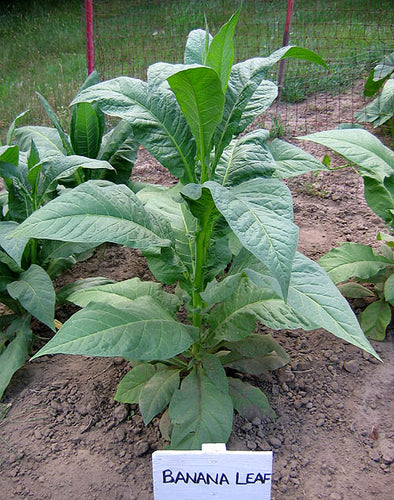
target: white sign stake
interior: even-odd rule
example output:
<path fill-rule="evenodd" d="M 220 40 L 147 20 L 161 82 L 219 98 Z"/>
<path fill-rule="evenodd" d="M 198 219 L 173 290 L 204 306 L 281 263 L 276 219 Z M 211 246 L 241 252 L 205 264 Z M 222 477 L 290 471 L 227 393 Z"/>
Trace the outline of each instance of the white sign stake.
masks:
<path fill-rule="evenodd" d="M 153 468 L 154 500 L 199 500 L 212 498 L 230 500 L 246 499 L 251 500 L 271 500 L 272 464 L 272 451 L 257 452 L 239 451 L 227 451 L 225 444 L 219 443 L 217 444 L 204 444 L 201 451 L 194 450 L 190 451 L 171 450 L 154 452 L 152 456 Z"/>

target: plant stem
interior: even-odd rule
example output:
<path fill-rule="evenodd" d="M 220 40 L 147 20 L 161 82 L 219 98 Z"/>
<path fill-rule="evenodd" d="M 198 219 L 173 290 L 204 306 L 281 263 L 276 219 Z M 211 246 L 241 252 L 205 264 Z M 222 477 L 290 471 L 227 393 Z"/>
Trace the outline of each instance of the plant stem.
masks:
<path fill-rule="evenodd" d="M 32 239 L 30 242 L 31 258 L 31 260 L 30 258 L 32 264 L 36 264 L 38 259 L 38 242 L 36 239 Z"/>

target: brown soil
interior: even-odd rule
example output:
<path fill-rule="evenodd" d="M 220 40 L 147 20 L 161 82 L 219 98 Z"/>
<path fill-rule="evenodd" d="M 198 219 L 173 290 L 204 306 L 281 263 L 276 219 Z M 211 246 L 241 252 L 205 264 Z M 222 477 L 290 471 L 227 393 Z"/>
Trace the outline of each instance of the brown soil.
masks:
<path fill-rule="evenodd" d="M 385 341 L 374 345 L 385 363 L 379 363 L 369 356 L 321 330 L 307 333 L 284 331 L 273 334 L 291 355 L 291 364 L 263 379 L 253 378 L 253 382 L 265 390 L 278 416 L 275 423 L 257 418 L 249 421 L 237 416 L 228 448 L 239 450 L 274 450 L 274 480 L 272 498 L 278 500 L 324 499 L 335 500 L 392 500 L 394 461 L 394 357 L 393 328 Z M 163 446 L 156 422 L 145 428 L 137 408 L 113 402 L 113 395 L 117 384 L 128 368 L 123 359 L 98 359 L 57 355 L 39 359 L 23 367 L 15 376 L 5 395 L 2 408 L 9 410 L 0 420 L 0 498 L 104 500 L 129 499 L 152 499 L 151 453 Z M 376 234 L 384 225 L 369 209 L 364 201 L 362 182 L 351 170 L 304 176 L 288 183 L 294 196 L 295 219 L 300 228 L 300 250 L 315 260 L 339 242 L 352 241 L 375 245 Z M 59 285 L 78 278 L 100 275 L 120 280 L 135 276 L 150 280 L 150 274 L 141 255 L 130 249 L 110 245 L 99 249 L 90 261 L 78 265 L 62 277 Z M 306 132 L 304 127 L 316 130 L 319 117 L 319 96 L 297 106 L 286 118 L 286 132 L 292 137 Z M 165 171 L 142 150 L 133 178 L 157 182 L 172 182 Z M 332 100 L 332 127 L 339 121 L 351 120 L 355 100 L 344 94 L 339 114 L 337 97 Z M 321 149 L 305 142 L 305 147 L 321 158 L 325 152 Z M 59 319 L 64 320 L 71 311 L 62 309 L 58 311 Z M 357 301 L 354 305 L 357 313 L 364 304 Z M 324 95 L 324 109 L 331 97 Z M 346 108 L 347 99 L 353 104 Z"/>

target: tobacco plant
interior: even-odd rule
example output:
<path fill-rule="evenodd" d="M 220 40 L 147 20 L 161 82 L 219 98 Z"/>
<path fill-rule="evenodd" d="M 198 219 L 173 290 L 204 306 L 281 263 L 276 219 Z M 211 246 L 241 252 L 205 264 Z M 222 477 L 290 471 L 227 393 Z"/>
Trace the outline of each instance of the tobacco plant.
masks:
<path fill-rule="evenodd" d="M 365 123 L 372 123 L 375 128 L 388 123 L 390 128 L 392 139 L 394 142 L 394 123 L 393 119 L 394 111 L 394 51 L 384 57 L 369 74 L 364 90 L 365 97 L 374 97 L 374 99 L 366 105 L 363 109 L 356 113 L 355 117 L 360 122 Z"/>
<path fill-rule="evenodd" d="M 267 57 L 257 57 L 233 65 L 233 35 L 238 12 L 213 37 L 205 30 L 194 30 L 188 36 L 183 64 L 156 63 L 148 68 L 148 82 L 123 76 L 94 85 L 81 92 L 74 103 L 93 102 L 105 113 L 124 119 L 132 126 L 134 137 L 180 181 L 175 187 L 147 186 L 135 194 L 128 187 L 103 181 L 86 182 L 46 205 L 23 223 L 18 234 L 76 242 L 109 241 L 140 249 L 158 283 L 141 281 L 137 278 L 118 283 L 81 290 L 76 287 L 67 299 L 83 308 L 66 322 L 56 335 L 37 355 L 63 353 L 99 356 L 121 356 L 131 362 L 131 370 L 120 383 L 115 398 L 126 403 L 138 403 L 145 424 L 161 413 L 160 427 L 164 436 L 171 440 L 171 448 L 199 449 L 204 442 L 226 442 L 231 432 L 234 409 L 243 416 L 274 414 L 264 393 L 241 378 L 240 373 L 258 375 L 286 364 L 290 358 L 272 336 L 255 333 L 257 320 L 274 330 L 301 328 L 311 330 L 321 327 L 375 355 L 346 301 L 321 267 L 297 251 L 298 230 L 293 221 L 292 197 L 281 179 L 325 167 L 307 153 L 279 139 L 271 141 L 267 130 L 247 131 L 248 125 L 271 105 L 277 95 L 277 86 L 266 78 L 272 66 L 284 57 L 296 57 L 323 64 L 321 58 L 306 49 L 286 46 Z M 160 283 L 175 286 L 174 294 L 164 291 Z"/>
<path fill-rule="evenodd" d="M 344 295 L 350 298 L 361 298 L 370 297 L 375 298 L 360 315 L 360 324 L 367 336 L 376 340 L 381 340 L 385 338 L 386 330 L 392 319 L 392 309 L 394 302 L 394 152 L 383 144 L 379 139 L 363 129 L 341 129 L 316 133 L 303 137 L 332 149 L 343 156 L 353 164 L 357 165 L 358 171 L 363 178 L 365 198 L 368 205 L 386 224 L 386 231 L 378 234 L 377 239 L 382 242 L 379 252 L 367 245 L 355 243 L 344 243 L 338 248 L 333 249 L 320 259 L 319 263 L 323 266 Z M 367 288 L 361 283 L 370 284 Z"/>
<path fill-rule="evenodd" d="M 113 169 L 107 162 L 72 156 L 67 157 L 67 161 L 55 153 L 49 154 L 42 158 L 34 141 L 30 141 L 28 152 L 21 151 L 19 146 L 12 143 L 13 136 L 17 123 L 25 113 L 21 113 L 10 127 L 7 138 L 7 145 L 0 147 L 0 174 L 4 187 L 0 195 L 0 302 L 10 310 L 8 315 L 3 313 L 0 323 L 0 398 L 6 388 L 12 376 L 25 362 L 33 341 L 33 336 L 30 325 L 32 315 L 55 332 L 54 316 L 56 299 L 52 281 L 56 276 L 79 260 L 91 255 L 90 251 L 95 245 L 90 243 L 72 244 L 59 241 L 42 241 L 25 237 L 9 236 L 28 217 L 46 203 L 58 195 L 58 185 L 60 180 L 71 175 L 82 166 L 86 168 Z"/>
<path fill-rule="evenodd" d="M 63 177 L 59 182 L 68 187 L 73 187 L 91 179 L 105 179 L 118 183 L 128 183 L 137 155 L 138 144 L 133 137 L 131 125 L 122 119 L 112 130 L 105 134 L 105 115 L 96 105 L 84 102 L 72 106 L 69 134 L 65 131 L 51 106 L 43 96 L 37 93 L 44 108 L 54 127 L 32 126 L 26 126 L 18 128 L 12 134 L 23 151 L 29 150 L 32 139 L 42 159 L 56 154 L 61 162 L 70 163 L 71 158 L 80 157 L 81 166 L 68 177 Z M 95 70 L 87 78 L 79 90 L 77 96 L 85 89 L 99 82 L 98 74 Z M 107 163 L 98 163 L 95 168 L 84 165 L 82 158 L 99 160 Z"/>

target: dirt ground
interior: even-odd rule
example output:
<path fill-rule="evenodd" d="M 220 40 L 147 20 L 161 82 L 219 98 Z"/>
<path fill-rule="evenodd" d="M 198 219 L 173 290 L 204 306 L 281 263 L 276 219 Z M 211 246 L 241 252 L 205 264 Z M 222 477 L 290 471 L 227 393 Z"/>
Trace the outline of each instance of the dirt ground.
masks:
<path fill-rule="evenodd" d="M 289 365 L 260 379 L 252 376 L 252 382 L 265 390 L 278 417 L 275 423 L 257 418 L 249 421 L 237 416 L 228 446 L 231 450 L 274 450 L 272 500 L 392 500 L 394 480 L 394 325 L 383 343 L 373 343 L 384 362 L 379 363 L 368 355 L 321 330 L 307 333 L 300 331 L 283 331 L 272 333 L 292 357 Z M 136 407 L 113 402 L 116 385 L 129 368 L 122 359 L 98 359 L 57 355 L 38 359 L 25 365 L 15 376 L 4 397 L 0 419 L 0 499 L 149 500 L 153 498 L 151 475 L 151 453 L 163 447 L 156 420 L 146 428 Z M 289 182 L 294 198 L 295 219 L 300 228 L 299 250 L 315 260 L 339 242 L 352 241 L 376 245 L 375 237 L 384 224 L 369 209 L 364 200 L 361 180 L 351 169 L 305 176 Z M 144 280 L 151 278 L 142 256 L 134 250 L 109 245 L 99 249 L 91 260 L 77 266 L 63 275 L 58 285 L 80 278 L 99 275 L 119 280 L 137 276 Z M 293 137 L 318 128 L 321 117 L 319 99 L 332 104 L 330 112 L 333 127 L 341 121 L 350 121 L 357 103 L 345 94 L 341 100 L 326 95 L 316 96 L 281 115 L 287 136 Z M 171 182 L 166 172 L 141 150 L 133 179 L 159 182 Z M 321 159 L 325 153 L 322 148 L 305 143 L 304 147 Z M 64 322 L 71 309 L 60 309 L 56 314 Z M 365 305 L 362 300 L 353 304 L 357 314 Z M 270 114 L 259 121 L 269 126 L 272 119 Z M 281 114 L 281 107 L 277 105 L 272 112 Z"/>

